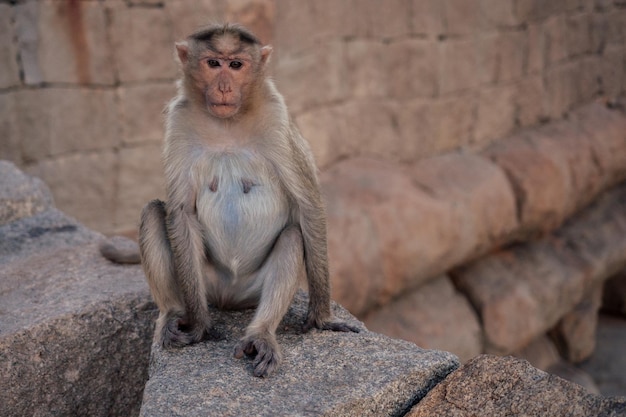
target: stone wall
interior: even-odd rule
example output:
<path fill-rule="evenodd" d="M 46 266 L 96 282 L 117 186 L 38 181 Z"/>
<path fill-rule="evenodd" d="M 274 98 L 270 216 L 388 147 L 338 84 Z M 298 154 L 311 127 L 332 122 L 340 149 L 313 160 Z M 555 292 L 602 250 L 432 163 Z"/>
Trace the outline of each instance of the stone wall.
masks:
<path fill-rule="evenodd" d="M 624 91 L 626 11 L 622 0 L 398 0 L 382 3 L 374 1 L 202 0 L 4 0 L 0 4 L 0 159 L 9 159 L 49 184 L 58 207 L 95 229 L 107 233 L 130 231 L 136 227 L 139 210 L 147 200 L 164 195 L 160 153 L 162 134 L 161 108 L 174 93 L 175 67 L 172 44 L 199 25 L 212 20 L 240 21 L 255 30 L 263 41 L 275 45 L 273 73 L 297 123 L 311 143 L 321 169 L 327 170 L 348 157 L 369 156 L 379 160 L 408 163 L 454 150 L 478 151 L 520 129 L 563 117 L 570 110 L 597 97 L 614 98 Z"/>

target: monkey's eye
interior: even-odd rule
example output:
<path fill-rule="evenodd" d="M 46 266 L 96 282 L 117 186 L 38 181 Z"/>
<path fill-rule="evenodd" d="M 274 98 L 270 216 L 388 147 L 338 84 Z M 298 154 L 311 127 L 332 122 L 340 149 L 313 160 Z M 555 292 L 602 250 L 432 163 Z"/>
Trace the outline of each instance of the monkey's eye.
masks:
<path fill-rule="evenodd" d="M 217 60 L 213 59 L 209 59 L 207 62 L 208 66 L 212 68 L 220 67 L 220 62 Z"/>
<path fill-rule="evenodd" d="M 243 65 L 244 64 L 240 61 L 231 61 L 229 65 L 231 69 L 240 69 Z"/>

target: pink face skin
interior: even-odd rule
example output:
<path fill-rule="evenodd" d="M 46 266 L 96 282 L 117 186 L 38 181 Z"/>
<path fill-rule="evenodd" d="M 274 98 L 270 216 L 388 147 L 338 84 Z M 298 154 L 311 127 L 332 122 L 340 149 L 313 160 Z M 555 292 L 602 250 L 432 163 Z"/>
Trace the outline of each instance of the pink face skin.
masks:
<path fill-rule="evenodd" d="M 208 111 L 213 115 L 218 118 L 224 119 L 229 118 L 237 114 L 241 108 L 243 98 L 247 91 L 247 88 L 250 83 L 252 69 L 252 62 L 248 57 L 240 54 L 229 57 L 217 56 L 214 54 L 208 54 L 200 60 L 201 70 L 206 80 L 209 81 L 205 88 L 205 98 Z"/>

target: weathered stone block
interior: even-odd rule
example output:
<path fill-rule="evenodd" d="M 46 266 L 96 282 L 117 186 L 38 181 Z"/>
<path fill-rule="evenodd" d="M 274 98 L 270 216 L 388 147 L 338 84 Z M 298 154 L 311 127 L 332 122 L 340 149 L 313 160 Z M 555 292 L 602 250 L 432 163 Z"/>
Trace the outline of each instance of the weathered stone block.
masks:
<path fill-rule="evenodd" d="M 353 312 L 360 314 L 376 306 L 385 304 L 390 299 L 444 272 L 451 267 L 490 248 L 516 227 L 514 199 L 503 173 L 487 161 L 479 157 L 468 155 L 447 155 L 417 163 L 409 174 L 382 163 L 366 159 L 353 159 L 337 164 L 322 174 L 322 182 L 327 203 L 331 276 L 335 296 Z M 355 243 L 346 246 L 346 241 Z"/>
<path fill-rule="evenodd" d="M 161 144 L 151 144 L 124 149 L 119 158 L 119 166 L 115 200 L 117 202 L 115 213 L 114 226 L 116 230 L 123 230 L 134 229 L 138 227 L 142 208 L 151 200 L 156 198 L 165 199 L 165 190 L 164 171 L 161 162 Z"/>
<path fill-rule="evenodd" d="M 507 31 L 500 34 L 498 40 L 498 51 L 499 63 L 497 80 L 500 84 L 518 79 L 523 75 L 526 63 L 527 39 L 527 34 L 523 31 Z"/>
<path fill-rule="evenodd" d="M 552 65 L 561 61 L 567 58 L 568 48 L 567 37 L 566 32 L 567 30 L 565 17 L 561 16 L 556 16 L 548 19 L 543 23 L 544 31 L 544 42 L 546 62 L 548 65 Z"/>
<path fill-rule="evenodd" d="M 545 88 L 544 99 L 544 110 L 547 116 L 554 120 L 561 119 L 576 103 L 577 95 L 577 78 L 578 66 L 574 63 L 566 63 L 549 69 L 544 72 L 544 84 Z"/>
<path fill-rule="evenodd" d="M 318 45 L 298 55 L 292 55 L 281 57 L 275 69 L 275 76 L 278 88 L 284 94 L 291 113 L 297 115 L 310 108 L 343 100 L 349 96 L 350 92 L 349 73 L 346 65 L 344 65 L 345 47 L 344 42 L 335 41 Z M 321 73 L 320 68 L 325 68 Z"/>
<path fill-rule="evenodd" d="M 390 45 L 374 40 L 365 40 L 355 39 L 346 45 L 345 64 L 348 68 L 347 73 L 351 74 L 345 80 L 350 84 L 351 96 L 358 98 L 371 97 L 383 98 L 389 95 L 395 77 L 389 77 L 389 70 L 392 66 L 388 60 L 393 57 L 390 50 Z M 397 65 L 397 60 L 393 61 Z"/>
<path fill-rule="evenodd" d="M 581 300 L 585 293 L 626 265 L 626 187 L 622 185 L 606 195 L 573 219 L 553 235 L 540 240 L 516 246 L 462 267 L 453 273 L 455 284 L 469 299 L 479 312 L 485 333 L 488 352 L 506 354 L 519 350 L 552 327 Z"/>
<path fill-rule="evenodd" d="M 107 90 L 78 89 L 66 88 L 48 88 L 44 89 L 23 90 L 16 94 L 16 114 L 20 137 L 29 139 L 23 141 L 21 147 L 24 159 L 29 162 L 39 161 L 48 156 L 62 155 L 77 151 L 88 151 L 110 149 L 120 143 L 119 125 L 116 111 L 115 92 Z"/>
<path fill-rule="evenodd" d="M 596 334 L 598 319 L 598 312 L 600 308 L 602 299 L 602 285 L 596 285 L 596 287 L 592 288 L 574 308 L 574 309 L 563 316 L 557 325 L 551 332 L 552 337 L 555 339 L 563 357 L 572 362 L 579 363 L 589 358 L 594 351 L 596 344 Z"/>
<path fill-rule="evenodd" d="M 479 62 L 476 44 L 474 40 L 461 40 L 449 39 L 439 44 L 440 80 L 440 94 L 446 94 L 476 87 L 479 83 L 479 74 L 477 70 L 479 67 Z"/>
<path fill-rule="evenodd" d="M 527 345 L 518 351 L 513 353 L 513 356 L 526 360 L 533 366 L 544 371 L 561 361 L 561 358 L 557 349 L 553 341 L 544 333 L 532 341 Z"/>
<path fill-rule="evenodd" d="M 437 124 L 434 132 L 430 132 L 437 138 L 436 143 L 436 147 L 437 153 L 448 151 L 469 145 L 472 137 L 475 120 L 477 101 L 474 95 L 470 93 L 439 98 L 435 104 L 435 119 Z"/>
<path fill-rule="evenodd" d="M 7 92 L 5 93 L 0 93 L 0 130 L 2 137 L 0 141 L 0 159 L 10 160 L 18 164 L 22 162 L 21 139 L 19 133 L 16 99 L 16 92 Z"/>
<path fill-rule="evenodd" d="M 7 4 L 0 4 L 0 68 L 3 68 L 0 72 L 0 89 L 16 86 L 20 85 L 17 45 L 14 39 L 14 30 L 12 21 L 13 15 L 13 9 L 11 5 Z"/>
<path fill-rule="evenodd" d="M 483 355 L 474 359 L 450 375 L 408 413 L 408 417 L 436 416 L 447 417 L 478 417 L 516 415 L 532 416 L 541 415 L 566 415 L 574 417 L 584 417 L 592 415 L 615 416 L 623 414 L 626 409 L 626 398 L 609 398 L 591 394 L 582 387 L 532 367 L 528 362 L 514 358 Z"/>
<path fill-rule="evenodd" d="M 387 139 L 387 145 L 395 148 L 392 155 L 393 159 L 408 162 L 414 162 L 422 158 L 438 153 L 441 149 L 442 144 L 438 139 L 438 120 L 441 116 L 440 109 L 429 100 L 415 99 L 389 104 L 394 132 L 389 132 L 397 137 Z"/>
<path fill-rule="evenodd" d="M 407 39 L 385 45 L 388 55 L 374 56 L 379 60 L 376 66 L 380 66 L 380 59 L 383 59 L 389 95 L 395 98 L 404 99 L 419 97 L 431 97 L 435 95 L 438 89 L 438 64 L 436 46 L 434 42 L 415 39 Z"/>
<path fill-rule="evenodd" d="M 544 27 L 539 23 L 532 23 L 527 25 L 528 47 L 526 62 L 526 72 L 529 74 L 539 73 L 543 70 L 546 64 L 546 58 L 544 52 L 546 41 L 544 34 Z"/>
<path fill-rule="evenodd" d="M 227 2 L 225 21 L 230 22 L 237 22 L 243 25 L 249 29 L 265 44 L 272 44 L 274 36 L 274 25 L 276 21 L 275 16 L 275 0 L 240 0 L 232 1 Z"/>
<path fill-rule="evenodd" d="M 531 21 L 542 20 L 558 11 L 561 1 L 554 1 L 546 2 L 543 0 L 517 0 L 514 4 L 514 15 L 521 21 Z"/>
<path fill-rule="evenodd" d="M 588 53 L 591 51 L 591 30 L 590 15 L 586 13 L 581 13 L 565 17 L 565 41 L 567 44 L 567 52 L 570 57 Z"/>
<path fill-rule="evenodd" d="M 558 226 L 564 219 L 567 209 L 567 205 L 571 198 L 571 188 L 569 174 L 567 167 L 563 165 L 551 155 L 547 155 L 537 149 L 528 135 L 521 135 L 498 143 L 486 150 L 485 154 L 494 160 L 506 173 L 510 180 L 516 195 L 521 232 L 533 232 L 537 230 L 548 231 Z"/>
<path fill-rule="evenodd" d="M 31 177 L 18 170 L 16 166 L 9 162 L 5 161 L 0 161 L 0 177 L 2 180 L 0 183 L 0 226 L 20 219 L 24 217 L 29 217 L 46 210 L 52 207 L 52 195 L 49 189 L 40 179 Z"/>
<path fill-rule="evenodd" d="M 222 337 L 220 341 L 210 341 L 179 349 L 166 351 L 157 345 L 153 345 L 149 380 L 146 386 L 140 415 L 155 417 L 175 414 L 182 410 L 189 415 L 206 415 L 218 410 L 221 415 L 246 415 L 252 411 L 255 416 L 283 416 L 304 415 L 327 416 L 390 416 L 401 415 L 458 366 L 457 358 L 447 352 L 423 350 L 411 343 L 395 340 L 364 330 L 359 334 L 315 331 L 303 334 L 299 331 L 306 314 L 307 298 L 300 292 L 280 325 L 277 337 L 285 358 L 276 372 L 266 380 L 251 376 L 251 363 L 249 359 L 238 360 L 232 357 L 232 348 L 253 316 L 253 310 L 238 312 L 214 312 L 216 327 Z M 346 320 L 355 320 L 347 312 L 334 305 L 334 314 Z"/>
<path fill-rule="evenodd" d="M 520 81 L 515 85 L 514 104 L 517 111 L 516 120 L 522 127 L 530 126 L 538 124 L 544 117 L 543 106 L 543 79 L 539 76 L 531 76 Z"/>
<path fill-rule="evenodd" d="M 99 253 L 96 244 L 101 235 L 90 231 L 56 210 L 51 209 L 0 227 L 0 303 L 3 307 L 0 313 L 0 359 L 3 364 L 0 374 L 4 387 L 0 394 L 0 414 L 14 416 L 51 415 L 129 416 L 138 413 L 148 364 L 149 350 L 155 311 L 140 267 L 116 266 L 103 259 Z"/>
<path fill-rule="evenodd" d="M 296 117 L 296 123 L 299 127 L 303 135 L 309 142 L 317 164 L 318 168 L 324 168 L 328 166 L 333 162 L 350 154 L 351 144 L 350 138 L 352 137 L 351 127 L 347 121 L 337 117 L 337 111 L 335 107 L 323 107 L 318 109 L 306 112 Z"/>
<path fill-rule="evenodd" d="M 458 356 L 462 362 L 469 360 L 483 351 L 482 342 L 482 330 L 475 312 L 465 297 L 455 290 L 449 278 L 445 276 L 441 276 L 390 303 L 378 310 L 372 312 L 365 317 L 364 322 L 370 330 L 381 333 L 391 337 L 410 341 L 424 348 L 431 349 L 439 349 L 451 352 Z"/>
<path fill-rule="evenodd" d="M 27 172 L 44 180 L 52 191 L 57 207 L 97 230 L 105 230 L 113 221 L 115 198 L 115 173 L 117 169 L 116 153 L 112 151 L 101 151 L 103 152 L 70 155 L 40 162 L 27 168 Z"/>
<path fill-rule="evenodd" d="M 600 65 L 601 91 L 607 96 L 612 98 L 617 97 L 625 90 L 626 82 L 626 54 L 624 48 L 620 46 L 608 48 L 604 51 Z"/>
<path fill-rule="evenodd" d="M 476 33 L 480 31 L 482 27 L 482 17 L 481 13 L 480 0 L 443 0 L 444 8 L 445 33 L 448 35 L 468 35 Z"/>
<path fill-rule="evenodd" d="M 124 144 L 155 143 L 162 143 L 164 135 L 164 120 L 163 113 L 167 103 L 177 94 L 173 83 L 157 84 L 152 83 L 118 88 L 120 125 Z"/>
<path fill-rule="evenodd" d="M 413 34 L 427 36 L 432 39 L 436 39 L 439 35 L 443 34 L 445 30 L 444 25 L 444 2 L 436 0 L 410 0 L 410 5 L 412 13 L 412 17 L 409 23 Z"/>
<path fill-rule="evenodd" d="M 173 36 L 176 41 L 182 40 L 198 28 L 213 22 L 220 22 L 225 21 L 227 2 L 226 0 L 177 0 L 164 2 L 164 9 L 172 26 L 172 30 Z M 171 56 L 174 56 L 173 44 Z"/>
<path fill-rule="evenodd" d="M 348 22 L 346 23 L 352 27 L 351 34 L 354 36 L 363 36 L 373 38 L 385 39 L 398 38 L 410 34 L 410 21 L 411 17 L 410 6 L 410 2 L 406 0 L 393 0 L 386 2 L 383 8 L 378 1 L 370 1 L 352 0 L 345 2 L 340 12 L 341 19 Z M 333 2 L 332 6 L 331 12 L 338 12 L 332 10 L 337 8 L 338 2 Z M 359 13 L 349 13 L 349 10 L 359 10 Z"/>
<path fill-rule="evenodd" d="M 455 236 L 455 242 L 450 241 L 449 256 L 443 263 L 449 267 L 463 260 L 472 258 L 508 240 L 518 226 L 516 215 L 516 203 L 514 193 L 504 172 L 497 166 L 487 159 L 473 154 L 450 153 L 422 160 L 411 166 L 410 173 L 414 183 L 434 197 L 448 205 L 451 212 L 457 212 L 456 222 L 447 225 L 458 232 L 449 234 Z"/>
<path fill-rule="evenodd" d="M 57 83 L 101 84 L 111 85 L 115 82 L 111 47 L 108 38 L 105 11 L 102 3 L 86 1 L 63 2 L 52 0 L 39 0 L 20 3 L 15 7 L 17 34 L 26 84 L 38 84 L 42 82 Z"/>
<path fill-rule="evenodd" d="M 377 155 L 387 159 L 397 158 L 401 148 L 402 140 L 394 128 L 393 114 L 393 107 L 375 100 L 353 100 L 337 106 L 321 108 L 304 114 L 296 119 L 302 130 L 303 135 L 311 142 L 313 150 L 320 158 L 318 162 L 321 166 L 343 155 L 356 155 L 363 152 L 373 155 Z"/>
<path fill-rule="evenodd" d="M 519 25 L 521 23 L 515 15 L 515 0 L 480 0 L 480 12 L 485 22 L 485 26 L 489 28 L 500 28 L 504 26 L 510 27 Z"/>
<path fill-rule="evenodd" d="M 515 107 L 514 103 L 515 89 L 513 86 L 498 86 L 491 88 L 485 88 L 480 90 L 478 99 L 476 123 L 474 129 L 474 139 L 472 145 L 477 148 L 481 148 L 494 140 L 502 138 L 511 132 L 515 125 Z"/>
<path fill-rule="evenodd" d="M 148 81 L 172 78 L 176 75 L 174 56 L 174 39 L 172 31 L 172 25 L 165 11 L 160 8 L 129 7 L 123 2 L 112 2 L 110 6 L 107 1 L 107 7 L 109 8 L 111 41 L 117 66 L 118 75 L 120 82 Z"/>
<path fill-rule="evenodd" d="M 626 178 L 626 116 L 621 112 L 609 109 L 602 104 L 597 102 L 572 112 L 571 120 L 580 131 L 586 135 L 592 148 L 593 160 L 597 163 L 602 174 L 602 180 L 605 188 L 615 184 Z"/>
<path fill-rule="evenodd" d="M 458 232 L 449 226 L 455 217 L 446 202 L 440 201 L 415 188 L 410 178 L 402 172 L 378 161 L 359 158 L 337 164 L 323 173 L 321 178 L 327 206 L 329 259 L 334 297 L 356 314 L 361 314 L 375 306 L 382 305 L 408 288 L 413 288 L 442 272 L 443 259 L 449 259 L 449 249 L 457 239 Z"/>

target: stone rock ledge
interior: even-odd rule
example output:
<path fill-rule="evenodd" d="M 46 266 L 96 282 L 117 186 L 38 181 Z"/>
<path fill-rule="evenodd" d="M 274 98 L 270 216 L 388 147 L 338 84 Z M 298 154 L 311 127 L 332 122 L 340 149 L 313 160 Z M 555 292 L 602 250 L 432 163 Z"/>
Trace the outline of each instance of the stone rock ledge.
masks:
<path fill-rule="evenodd" d="M 49 191 L 41 182 L 23 174 L 11 164 L 2 163 L 3 199 L 18 208 L 23 201 L 36 203 L 21 204 L 22 209 L 0 213 L 0 376 L 4 386 L 0 393 L 0 415 L 11 416 L 55 415 L 125 416 L 138 413 L 147 370 L 150 346 L 156 310 L 152 302 L 140 266 L 120 267 L 106 261 L 98 254 L 97 243 L 103 236 L 87 229 L 51 206 Z"/>
<path fill-rule="evenodd" d="M 593 320 L 597 319 L 602 282 L 626 267 L 626 182 L 605 194 L 585 210 L 573 217 L 560 229 L 546 238 L 514 246 L 461 267 L 451 274 L 458 289 L 466 295 L 479 313 L 483 324 L 487 353 L 509 354 L 523 348 L 533 340 L 556 325 L 564 316 L 575 310 L 579 303 L 595 306 L 589 313 Z M 557 330 L 565 333 L 563 339 L 570 342 L 570 349 L 576 350 L 575 343 L 586 343 L 589 337 L 593 342 L 594 332 L 589 330 L 585 339 L 578 333 L 575 338 L 566 333 L 577 330 L 566 324 Z M 593 352 L 592 346 L 586 353 L 573 355 L 578 362 Z"/>
<path fill-rule="evenodd" d="M 303 335 L 299 330 L 305 317 L 308 301 L 304 293 L 298 293 L 279 329 L 277 337 L 285 358 L 276 373 L 264 380 L 252 376 L 251 359 L 233 359 L 233 347 L 252 317 L 254 311 L 232 312 L 212 311 L 217 322 L 216 329 L 224 339 L 217 341 L 209 341 L 182 349 L 166 351 L 153 344 L 149 379 L 145 388 L 141 415 L 153 417 L 179 415 L 207 415 L 216 413 L 222 416 L 254 415 L 259 416 L 401 416 L 417 401 L 458 366 L 458 359 L 448 352 L 424 350 L 411 343 L 392 339 L 364 330 L 358 334 L 314 331 Z M 335 304 L 333 314 L 346 320 L 356 320 L 348 312 Z"/>
<path fill-rule="evenodd" d="M 408 413 L 406 417 L 484 417 L 511 416 L 559 416 L 582 417 L 592 416 L 615 417 L 626 415 L 626 397 L 604 397 L 588 393 L 584 388 L 534 368 L 526 361 L 509 357 L 482 355 L 475 358 L 450 375 Z"/>
<path fill-rule="evenodd" d="M 598 102 L 574 111 L 569 119 L 527 130 L 490 146 L 479 155 L 468 153 L 451 153 L 421 160 L 409 167 L 399 167 L 366 158 L 351 158 L 334 165 L 320 175 L 327 204 L 331 276 L 334 295 L 339 302 L 359 317 L 385 304 L 391 300 L 458 266 L 514 241 L 525 240 L 552 231 L 606 190 L 626 179 L 626 115 L 617 110 L 610 110 Z"/>

